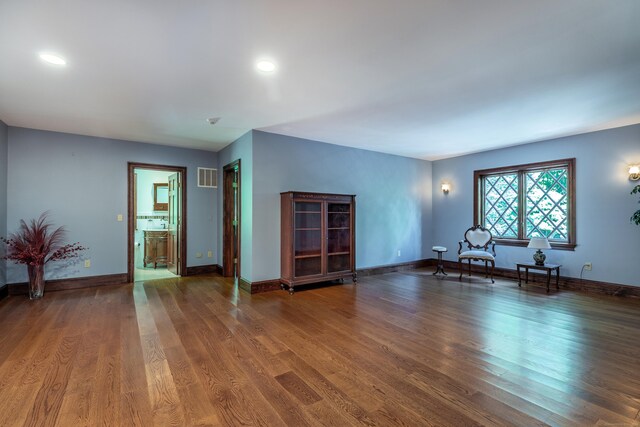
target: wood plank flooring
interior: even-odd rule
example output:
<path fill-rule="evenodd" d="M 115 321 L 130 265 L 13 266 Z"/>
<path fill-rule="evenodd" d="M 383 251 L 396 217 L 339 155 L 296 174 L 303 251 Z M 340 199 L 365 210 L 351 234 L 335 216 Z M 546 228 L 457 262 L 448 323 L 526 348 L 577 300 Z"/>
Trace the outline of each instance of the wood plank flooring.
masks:
<path fill-rule="evenodd" d="M 128 285 L 46 293 L 44 300 L 32 302 L 19 295 L 0 301 L 0 426 L 187 426 L 250 425 L 273 426 L 359 425 L 446 426 L 489 425 L 640 426 L 640 300 L 562 292 L 545 293 L 543 287 L 529 285 L 519 289 L 514 281 L 497 280 L 493 286 L 485 279 L 434 278 L 429 270 L 414 270 L 363 278 L 359 283 L 304 289 L 291 296 L 282 291 L 253 295 L 238 291 L 229 281 L 214 275 L 162 280 Z"/>

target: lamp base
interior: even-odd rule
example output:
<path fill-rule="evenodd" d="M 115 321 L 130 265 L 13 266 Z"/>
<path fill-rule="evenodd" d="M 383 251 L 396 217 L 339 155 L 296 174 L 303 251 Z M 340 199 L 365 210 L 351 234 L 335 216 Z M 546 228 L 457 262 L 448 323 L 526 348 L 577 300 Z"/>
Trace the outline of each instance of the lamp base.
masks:
<path fill-rule="evenodd" d="M 533 259 L 536 265 L 540 265 L 540 266 L 544 265 L 546 259 L 546 255 L 539 249 L 534 253 L 533 258 Z"/>

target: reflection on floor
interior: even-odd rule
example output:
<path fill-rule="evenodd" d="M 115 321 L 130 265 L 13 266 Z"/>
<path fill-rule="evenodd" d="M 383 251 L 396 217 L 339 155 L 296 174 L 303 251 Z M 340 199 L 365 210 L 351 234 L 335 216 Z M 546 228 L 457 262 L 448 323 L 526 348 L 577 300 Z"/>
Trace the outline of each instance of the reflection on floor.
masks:
<path fill-rule="evenodd" d="M 231 279 L 212 274 L 131 284 L 47 292 L 42 300 L 33 302 L 24 297 L 7 297 L 0 302 L 0 426 L 79 426 L 120 425 L 215 425 L 314 426 L 318 425 L 491 426 L 638 426 L 640 405 L 640 299 L 554 290 L 548 293 L 540 281 L 519 287 L 516 281 L 496 277 L 495 284 L 477 273 L 460 281 L 454 269 L 448 277 L 434 277 L 430 268 L 360 277 L 358 284 L 315 287 L 301 286 L 292 297 L 285 290 L 250 294 L 233 286 Z"/>
<path fill-rule="evenodd" d="M 163 267 L 158 267 L 156 270 L 152 267 L 142 268 L 136 267 L 134 274 L 134 281 L 142 281 L 159 279 L 168 278 L 173 278 L 178 277 L 167 269 Z"/>

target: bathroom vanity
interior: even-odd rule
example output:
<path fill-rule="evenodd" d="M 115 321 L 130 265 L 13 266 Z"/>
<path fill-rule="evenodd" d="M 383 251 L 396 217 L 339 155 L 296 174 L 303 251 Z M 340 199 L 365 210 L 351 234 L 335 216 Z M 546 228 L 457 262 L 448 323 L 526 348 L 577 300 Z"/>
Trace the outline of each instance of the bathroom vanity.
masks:
<path fill-rule="evenodd" d="M 144 230 L 144 257 L 143 262 L 145 267 L 149 264 L 153 264 L 154 268 L 157 268 L 158 263 L 166 265 L 167 259 L 167 230 Z"/>

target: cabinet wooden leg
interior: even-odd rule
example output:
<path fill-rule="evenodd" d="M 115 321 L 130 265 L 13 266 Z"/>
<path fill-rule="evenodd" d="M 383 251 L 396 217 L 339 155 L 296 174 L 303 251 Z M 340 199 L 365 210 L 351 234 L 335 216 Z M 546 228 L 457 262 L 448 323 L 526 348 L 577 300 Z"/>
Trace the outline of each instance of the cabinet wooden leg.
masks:
<path fill-rule="evenodd" d="M 355 285 L 357 282 L 357 273 L 353 273 L 352 276 L 352 280 Z"/>

